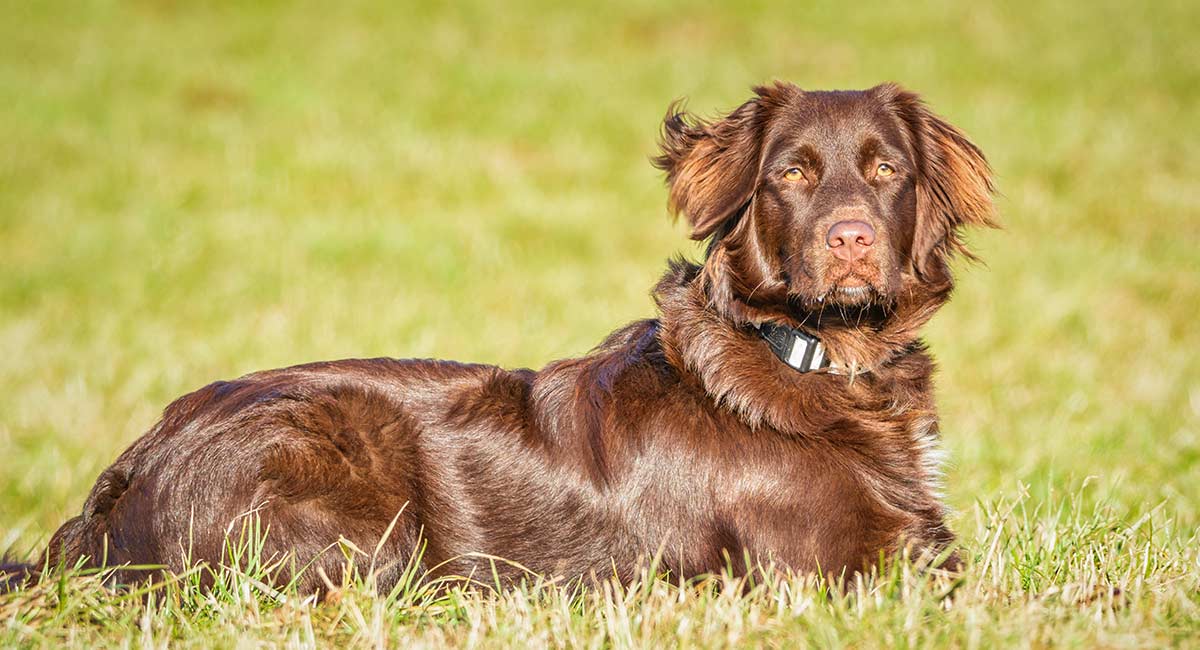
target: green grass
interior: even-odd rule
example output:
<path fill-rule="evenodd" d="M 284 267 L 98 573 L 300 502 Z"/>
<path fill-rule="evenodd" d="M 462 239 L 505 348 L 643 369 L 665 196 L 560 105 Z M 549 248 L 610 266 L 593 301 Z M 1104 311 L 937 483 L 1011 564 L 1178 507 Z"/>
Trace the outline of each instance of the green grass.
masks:
<path fill-rule="evenodd" d="M 682 94 L 707 115 L 739 104 L 753 83 L 781 77 L 811 88 L 861 87 L 892 79 L 918 90 L 981 145 L 996 168 L 1004 230 L 972 237 L 987 266 L 959 266 L 959 292 L 926 333 L 940 366 L 942 427 L 952 460 L 946 486 L 970 565 L 959 585 L 894 572 L 832 596 L 800 576 L 742 589 L 657 582 L 578 593 L 545 584 L 507 593 L 433 593 L 413 585 L 385 599 L 351 583 L 336 604 L 316 606 L 262 592 L 252 569 L 231 570 L 224 588 L 204 595 L 184 578 L 145 597 L 113 594 L 85 575 L 0 597 L 0 645 L 159 645 L 346 644 L 642 646 L 646 645 L 1043 646 L 1185 646 L 1200 643 L 1200 257 L 1200 6 L 1193 2 L 860 3 L 825 6 L 751 2 L 709 9 L 686 4 L 614 2 L 601 9 L 575 10 L 554 2 L 457 3 L 454 9 L 392 3 L 196 3 L 146 1 L 5 3 L 0 29 L 0 547 L 31 557 L 59 523 L 78 511 L 95 477 L 176 396 L 218 378 L 309 360 L 358 356 L 434 356 L 530 367 L 587 350 L 618 324 L 653 313 L 648 291 L 671 253 L 699 254 L 666 216 L 661 178 L 647 163 L 666 104 Z"/>

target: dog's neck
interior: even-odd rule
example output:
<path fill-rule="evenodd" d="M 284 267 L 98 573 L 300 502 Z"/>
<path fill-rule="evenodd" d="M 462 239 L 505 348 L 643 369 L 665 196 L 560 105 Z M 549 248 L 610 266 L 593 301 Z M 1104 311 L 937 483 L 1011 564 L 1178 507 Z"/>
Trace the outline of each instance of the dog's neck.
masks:
<path fill-rule="evenodd" d="M 752 428 L 766 424 L 781 430 L 807 431 L 820 423 L 813 421 L 881 398 L 878 386 L 893 383 L 895 373 L 910 378 L 930 373 L 931 366 L 917 337 L 918 331 L 949 295 L 950 283 L 931 291 L 928 283 L 912 284 L 893 305 L 888 318 L 869 327 L 824 323 L 818 328 L 785 314 L 765 314 L 740 302 L 717 304 L 701 266 L 676 261 L 654 290 L 662 316 L 661 340 L 669 362 L 696 378 L 713 400 L 736 411 Z M 818 338 L 835 369 L 800 372 L 780 359 L 756 328 L 764 322 L 778 322 Z"/>
<path fill-rule="evenodd" d="M 819 340 L 833 370 L 851 376 L 876 370 L 917 341 L 921 329 L 948 299 L 953 288 L 953 280 L 948 267 L 940 264 L 933 274 L 919 279 L 911 271 L 901 274 L 900 286 L 894 298 L 887 303 L 848 308 L 828 305 L 824 303 L 809 307 L 799 306 L 786 298 L 765 304 L 753 304 L 732 290 L 728 261 L 719 256 L 709 256 L 703 266 L 693 266 L 694 276 L 688 281 L 698 285 L 707 305 L 736 327 L 760 327 L 765 323 L 784 325 Z M 786 305 L 775 304 L 786 300 Z"/>
<path fill-rule="evenodd" d="M 762 322 L 755 328 L 771 350 L 781 361 L 800 372 L 811 372 L 828 368 L 831 373 L 839 370 L 829 359 L 825 352 L 824 344 L 816 337 L 789 326 L 771 322 Z"/>

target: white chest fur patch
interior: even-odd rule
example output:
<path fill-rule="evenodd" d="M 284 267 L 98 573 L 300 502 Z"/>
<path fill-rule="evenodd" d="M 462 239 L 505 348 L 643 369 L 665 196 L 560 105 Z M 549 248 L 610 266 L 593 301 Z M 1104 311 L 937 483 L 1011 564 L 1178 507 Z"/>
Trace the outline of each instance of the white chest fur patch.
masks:
<path fill-rule="evenodd" d="M 937 419 L 931 416 L 917 419 L 914 423 L 912 430 L 913 441 L 919 454 L 919 462 L 925 478 L 926 484 L 931 493 L 940 500 L 944 498 L 943 488 L 944 466 L 947 455 L 941 444 Z"/>

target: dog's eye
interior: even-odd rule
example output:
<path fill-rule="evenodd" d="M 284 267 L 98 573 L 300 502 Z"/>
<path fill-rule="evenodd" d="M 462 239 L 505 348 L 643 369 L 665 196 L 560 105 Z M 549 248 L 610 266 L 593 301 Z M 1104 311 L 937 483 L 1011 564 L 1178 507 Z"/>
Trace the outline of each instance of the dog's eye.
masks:
<path fill-rule="evenodd" d="M 887 163 L 880 163 L 877 168 L 876 172 L 877 176 L 881 177 L 885 177 L 890 176 L 895 173 L 895 168 Z"/>
<path fill-rule="evenodd" d="M 784 173 L 784 178 L 789 181 L 799 181 L 805 178 L 802 170 L 797 167 L 789 167 Z"/>

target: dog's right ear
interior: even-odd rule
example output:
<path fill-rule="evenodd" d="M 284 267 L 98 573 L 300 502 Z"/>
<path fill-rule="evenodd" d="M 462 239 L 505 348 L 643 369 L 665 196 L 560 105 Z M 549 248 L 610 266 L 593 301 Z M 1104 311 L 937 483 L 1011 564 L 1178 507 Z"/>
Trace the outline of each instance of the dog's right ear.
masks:
<path fill-rule="evenodd" d="M 660 144 L 660 155 L 653 159 L 654 166 L 666 172 L 669 191 L 669 207 L 673 214 L 684 214 L 692 228 L 691 239 L 704 240 L 750 202 L 758 183 L 763 132 L 772 112 L 800 90 L 788 84 L 776 84 L 754 88 L 756 96 L 723 118 L 712 122 L 701 121 L 687 114 L 678 100 L 671 105 L 664 121 Z"/>

